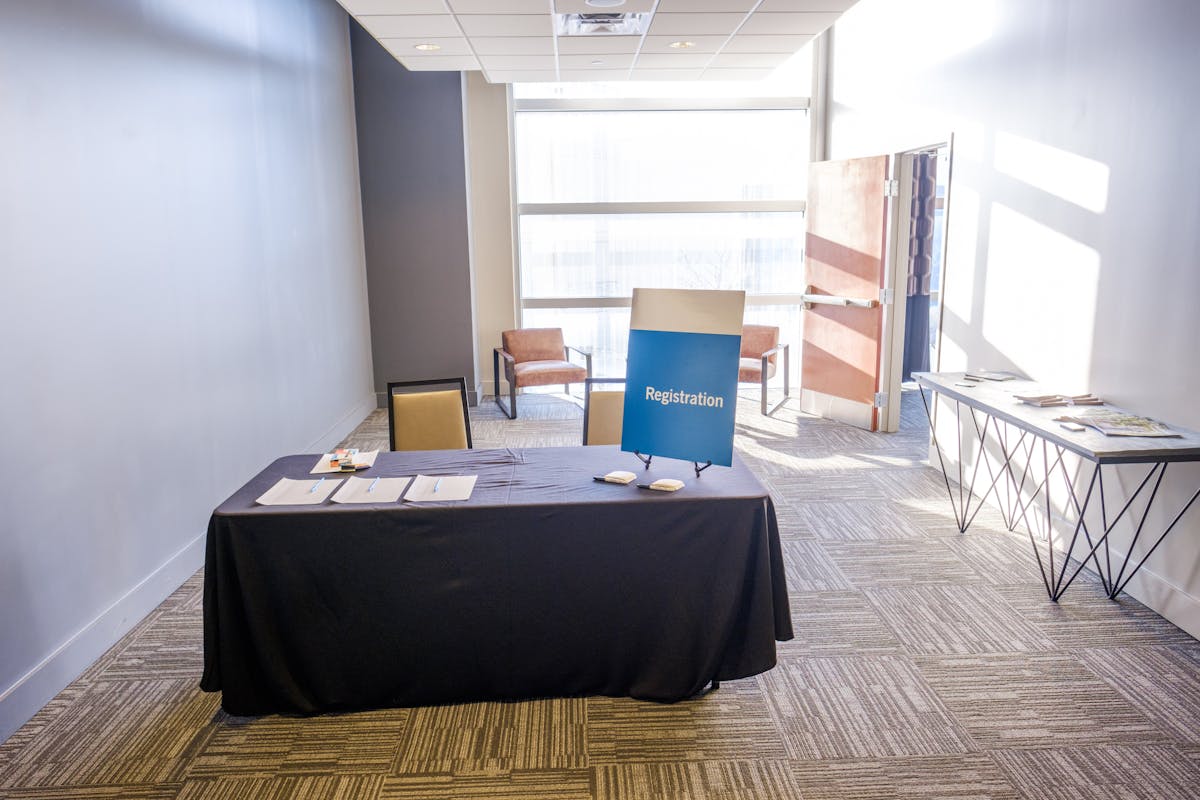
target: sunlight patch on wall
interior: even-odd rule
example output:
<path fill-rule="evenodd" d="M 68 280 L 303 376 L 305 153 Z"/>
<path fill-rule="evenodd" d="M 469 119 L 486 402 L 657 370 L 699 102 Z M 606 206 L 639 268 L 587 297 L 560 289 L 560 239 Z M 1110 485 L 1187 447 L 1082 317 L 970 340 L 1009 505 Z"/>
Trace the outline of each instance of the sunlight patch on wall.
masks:
<path fill-rule="evenodd" d="M 948 214 L 946 263 L 949 267 L 942 288 L 944 306 L 966 326 L 971 324 L 977 257 L 980 208 L 980 196 L 977 190 L 956 180 L 951 193 L 951 208 Z"/>
<path fill-rule="evenodd" d="M 1103 213 L 1107 205 L 1110 169 L 1107 165 L 1089 158 L 1009 133 L 999 132 L 995 135 L 994 152 L 994 164 L 997 171 L 1093 212 Z"/>
<path fill-rule="evenodd" d="M 1090 372 L 1100 260 L 1099 252 L 1003 205 L 992 204 L 982 328 L 985 340 L 1033 378 L 1046 383 L 1049 389 L 1065 392 L 1089 392 L 1088 380 Z"/>

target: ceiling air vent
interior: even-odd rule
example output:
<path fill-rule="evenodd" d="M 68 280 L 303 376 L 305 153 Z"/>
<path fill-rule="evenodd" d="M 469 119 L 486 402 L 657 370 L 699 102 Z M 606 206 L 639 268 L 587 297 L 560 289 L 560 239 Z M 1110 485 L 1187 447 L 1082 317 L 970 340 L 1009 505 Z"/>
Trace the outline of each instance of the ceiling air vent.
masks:
<path fill-rule="evenodd" d="M 556 15 L 558 36 L 571 36 L 642 35 L 647 27 L 651 16 L 650 13 L 571 13 Z"/>

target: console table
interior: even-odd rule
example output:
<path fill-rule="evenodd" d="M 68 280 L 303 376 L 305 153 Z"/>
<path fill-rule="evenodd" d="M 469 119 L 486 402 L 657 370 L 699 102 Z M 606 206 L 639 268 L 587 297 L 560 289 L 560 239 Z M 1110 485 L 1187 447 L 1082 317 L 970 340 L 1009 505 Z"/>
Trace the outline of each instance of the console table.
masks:
<path fill-rule="evenodd" d="M 1027 529 L 1049 597 L 1057 602 L 1087 562 L 1093 562 L 1107 596 L 1115 599 L 1200 496 L 1198 488 L 1157 536 L 1144 530 L 1169 463 L 1200 461 L 1200 433 L 1177 428 L 1178 437 L 1110 437 L 1090 428 L 1076 432 L 1065 429 L 1054 418 L 1081 411 L 1072 406 L 1038 407 L 1022 403 L 1013 396 L 1048 394 L 1045 387 L 1024 379 L 967 381 L 965 373 L 915 373 L 958 528 L 965 532 L 989 495 L 994 492 L 1006 526 L 1012 531 L 1021 520 Z M 954 402 L 957 434 L 957 489 L 952 486 L 942 445 L 938 440 L 933 410 L 925 390 Z M 1051 484 L 1055 473 L 1062 477 L 1069 501 L 1066 512 L 1075 516 L 1073 533 L 1061 563 L 1056 565 L 1052 537 Z M 1116 514 L 1110 514 L 1105 495 L 1105 475 L 1121 464 L 1146 465 L 1147 472 Z M 1107 541 L 1114 528 L 1128 514 L 1136 530 L 1120 564 L 1115 564 Z M 1043 560 L 1028 514 L 1039 503 L 1045 503 L 1044 524 L 1048 553 Z M 980 451 L 969 476 L 963 466 L 963 439 L 973 434 Z M 1093 464 L 1090 476 L 1072 474 L 1063 458 L 1070 452 Z M 1000 464 L 994 469 L 985 447 L 990 427 L 1000 452 Z M 1082 534 L 1088 551 L 1072 571 L 1068 563 Z M 1099 509 L 1100 529 L 1089 529 L 1085 516 L 1094 502 Z M 1154 542 L 1135 560 L 1135 548 L 1143 537 Z M 1131 509 L 1143 492 L 1149 492 L 1140 513 Z M 977 496 L 974 489 L 979 481 L 987 481 L 987 489 Z M 1001 485 L 1010 488 L 1008 504 L 1001 497 Z M 1041 470 L 1034 471 L 1039 451 Z M 970 427 L 964 428 L 964 417 L 969 415 Z M 1027 485 L 1031 490 L 1027 499 L 1022 499 Z"/>

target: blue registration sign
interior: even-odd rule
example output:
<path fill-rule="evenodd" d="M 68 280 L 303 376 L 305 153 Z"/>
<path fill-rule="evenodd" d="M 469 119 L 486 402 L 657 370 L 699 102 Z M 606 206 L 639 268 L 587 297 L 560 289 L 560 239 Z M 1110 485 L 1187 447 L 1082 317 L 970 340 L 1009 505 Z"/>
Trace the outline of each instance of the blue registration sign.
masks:
<path fill-rule="evenodd" d="M 732 459 L 741 327 L 744 308 L 744 292 L 634 289 L 621 446 L 624 451 L 730 466 Z"/>

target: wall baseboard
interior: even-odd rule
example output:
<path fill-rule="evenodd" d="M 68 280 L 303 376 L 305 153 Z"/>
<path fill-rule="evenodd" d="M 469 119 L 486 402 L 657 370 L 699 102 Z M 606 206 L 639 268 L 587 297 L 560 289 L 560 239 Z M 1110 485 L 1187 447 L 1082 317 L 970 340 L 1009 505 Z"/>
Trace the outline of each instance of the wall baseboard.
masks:
<path fill-rule="evenodd" d="M 206 532 L 196 537 L 124 595 L 64 642 L 59 647 L 13 684 L 0 691 L 0 742 L 6 740 L 64 688 L 74 681 L 106 651 L 158 606 L 185 581 L 203 566 Z"/>

